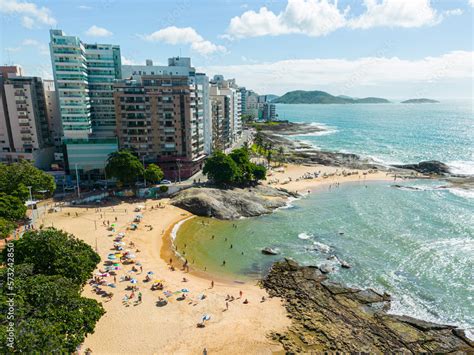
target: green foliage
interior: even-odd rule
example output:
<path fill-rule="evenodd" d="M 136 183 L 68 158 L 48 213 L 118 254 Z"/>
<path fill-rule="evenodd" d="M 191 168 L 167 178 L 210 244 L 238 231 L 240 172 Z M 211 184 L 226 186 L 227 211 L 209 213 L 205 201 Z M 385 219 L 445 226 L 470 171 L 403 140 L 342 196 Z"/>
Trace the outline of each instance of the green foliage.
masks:
<path fill-rule="evenodd" d="M 218 184 L 225 184 L 229 185 L 236 184 L 246 185 L 257 182 L 259 180 L 265 179 L 266 173 L 266 169 L 255 164 L 250 161 L 249 149 L 245 147 L 239 149 L 235 149 L 228 156 L 221 152 L 217 152 L 206 161 L 203 171 L 211 180 Z"/>
<path fill-rule="evenodd" d="M 81 297 L 82 284 L 92 276 L 92 271 L 100 260 L 99 256 L 86 244 L 63 232 L 52 229 L 43 231 L 26 233 L 20 240 L 14 241 L 15 261 L 15 276 L 12 291 L 9 286 L 8 268 L 0 268 L 0 281 L 3 286 L 0 290 L 0 352 L 49 353 L 73 353 L 84 340 L 86 336 L 94 331 L 95 324 L 105 312 L 101 304 L 94 300 Z M 6 349 L 8 322 L 12 322 L 15 335 L 14 347 Z M 13 319 L 8 317 L 8 301 L 13 290 L 15 311 Z M 2 256 L 4 261 L 8 250 L 5 249 Z"/>
<path fill-rule="evenodd" d="M 15 250 L 15 262 L 20 263 L 30 263 L 34 265 L 34 272 L 49 275 L 59 275 L 70 279 L 77 284 L 82 285 L 87 281 L 100 259 L 99 255 L 86 243 L 62 231 L 51 228 L 40 231 L 30 231 L 25 233 L 22 238 L 13 242 Z M 3 251 L 5 260 L 6 249 Z"/>
<path fill-rule="evenodd" d="M 23 218 L 25 214 L 27 209 L 23 202 L 20 198 L 14 196 L 8 195 L 2 192 L 0 195 L 0 217 L 8 220 L 13 221 L 19 220 Z"/>
<path fill-rule="evenodd" d="M 160 168 L 160 167 L 155 164 L 151 164 L 149 165 L 148 165 L 145 171 L 145 179 L 150 182 L 154 184 L 156 184 L 162 180 L 164 176 L 163 172 Z"/>
<path fill-rule="evenodd" d="M 168 192 L 169 188 L 169 187 L 165 185 L 161 185 L 159 188 L 160 193 L 164 193 Z"/>
<path fill-rule="evenodd" d="M 15 223 L 7 219 L 0 217 L 0 239 L 4 239 L 8 237 L 13 231 L 15 228 Z"/>
<path fill-rule="evenodd" d="M 255 180 L 265 180 L 266 178 L 266 174 L 267 170 L 264 166 L 260 165 L 255 165 L 253 169 L 253 176 Z"/>
<path fill-rule="evenodd" d="M 129 150 L 120 150 L 109 155 L 106 167 L 106 172 L 108 176 L 116 178 L 120 183 L 124 185 L 129 186 L 136 182 L 138 177 L 142 177 L 144 172 L 144 168 L 142 164 L 136 156 L 132 154 Z"/>
<path fill-rule="evenodd" d="M 240 173 L 236 163 L 231 157 L 220 151 L 216 151 L 211 157 L 206 160 L 203 170 L 203 173 L 208 176 L 208 178 L 212 180 L 218 184 L 230 184 L 234 183 L 238 180 Z"/>
<path fill-rule="evenodd" d="M 29 192 L 27 186 L 32 186 L 32 195 L 37 198 L 47 197 L 52 195 L 56 188 L 54 178 L 48 174 L 36 168 L 29 161 L 21 161 L 21 162 L 8 165 L 0 164 L 0 193 L 16 196 L 25 202 L 29 197 Z M 45 193 L 41 193 L 38 191 L 46 191 Z"/>
<path fill-rule="evenodd" d="M 84 340 L 86 335 L 93 332 L 95 324 L 105 312 L 101 304 L 94 300 L 81 297 L 80 292 L 80 287 L 71 280 L 58 275 L 50 276 L 24 273 L 20 275 L 16 273 L 14 286 L 15 294 L 14 298 L 15 310 L 14 324 L 15 336 L 14 348 L 15 352 L 27 352 L 55 353 L 60 352 L 73 353 Z M 7 307 L 5 296 L 5 290 L 3 290 L 0 302 L 1 315 L 0 320 L 3 330 L 6 323 Z M 2 345 L 6 344 L 6 334 L 2 331 L 0 337 Z M 6 272 L 2 272 L 1 279 L 6 282 Z M 26 265 L 21 263 L 19 267 Z"/>

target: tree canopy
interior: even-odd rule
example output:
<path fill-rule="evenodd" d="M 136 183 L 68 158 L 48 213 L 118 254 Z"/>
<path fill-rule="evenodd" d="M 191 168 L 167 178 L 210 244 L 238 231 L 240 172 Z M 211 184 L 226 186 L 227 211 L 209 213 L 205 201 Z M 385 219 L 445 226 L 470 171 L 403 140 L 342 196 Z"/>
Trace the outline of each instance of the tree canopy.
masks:
<path fill-rule="evenodd" d="M 8 268 L 0 268 L 0 279 L 3 286 L 0 291 L 0 353 L 24 352 L 29 353 L 35 352 L 46 353 L 73 353 L 84 340 L 86 335 L 93 332 L 96 323 L 105 312 L 101 304 L 94 300 L 82 297 L 80 293 L 85 279 L 92 277 L 92 271 L 100 260 L 99 256 L 86 244 L 63 232 L 53 229 L 28 232 L 19 240 L 13 242 L 15 254 L 15 277 L 13 287 L 15 310 L 13 319 L 8 319 L 8 302 L 11 291 L 8 287 Z M 13 348 L 7 348 L 7 324 L 13 321 L 14 337 Z M 3 261 L 7 255 L 8 249 L 3 250 Z M 47 260 L 52 261 L 49 268 Z M 44 245 L 40 250 L 40 244 Z"/>
<path fill-rule="evenodd" d="M 36 168 L 28 161 L 23 160 L 18 163 L 8 165 L 4 164 L 0 164 L 0 192 L 20 198 L 22 201 L 26 201 L 29 197 L 29 192 L 27 186 L 31 186 L 33 196 L 39 197 L 50 196 L 54 193 L 56 186 L 52 176 Z"/>
<path fill-rule="evenodd" d="M 12 222 L 12 221 L 2 217 L 0 217 L 0 239 L 3 239 L 7 237 L 12 233 L 15 228 L 15 223 Z"/>
<path fill-rule="evenodd" d="M 138 177 L 143 177 L 144 171 L 144 167 L 140 161 L 131 151 L 127 150 L 122 150 L 110 154 L 108 158 L 106 168 L 106 172 L 109 177 L 113 177 L 117 179 L 121 184 L 128 186 L 132 185 L 136 182 Z"/>
<path fill-rule="evenodd" d="M 149 182 L 153 184 L 157 184 L 158 183 L 162 180 L 164 176 L 163 172 L 160 167 L 155 164 L 149 164 L 146 169 L 145 172 L 145 179 Z"/>
<path fill-rule="evenodd" d="M 225 184 L 229 185 L 236 184 L 246 185 L 257 182 L 259 180 L 265 179 L 266 175 L 266 171 L 265 167 L 256 164 L 250 161 L 250 156 L 247 147 L 236 149 L 227 155 L 219 151 L 214 153 L 211 157 L 207 159 L 204 166 L 203 173 L 207 175 L 209 179 L 218 184 Z"/>
<path fill-rule="evenodd" d="M 19 263 L 30 263 L 34 265 L 34 272 L 49 275 L 60 275 L 70 279 L 80 285 L 84 284 L 91 274 L 100 260 L 99 256 L 89 245 L 65 232 L 50 228 L 39 232 L 33 231 L 26 232 L 19 240 L 14 241 L 15 249 L 15 261 Z"/>
<path fill-rule="evenodd" d="M 23 201 L 19 197 L 8 195 L 0 191 L 0 217 L 11 221 L 15 221 L 19 220 L 23 218 L 25 214 L 27 209 Z"/>

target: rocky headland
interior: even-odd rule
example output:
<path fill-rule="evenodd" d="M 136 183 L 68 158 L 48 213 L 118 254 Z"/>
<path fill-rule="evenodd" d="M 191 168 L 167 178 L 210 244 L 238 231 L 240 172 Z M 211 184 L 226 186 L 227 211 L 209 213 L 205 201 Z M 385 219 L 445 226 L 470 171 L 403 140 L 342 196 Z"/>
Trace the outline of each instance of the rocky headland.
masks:
<path fill-rule="evenodd" d="M 261 185 L 248 188 L 238 188 L 226 189 L 206 187 L 198 188 L 194 187 L 179 192 L 172 197 L 171 204 L 199 216 L 212 217 L 225 220 L 237 219 L 243 217 L 252 217 L 270 213 L 277 208 L 285 206 L 289 197 L 296 197 L 295 195 L 285 190 Z"/>
<path fill-rule="evenodd" d="M 400 175 L 404 175 L 408 176 L 414 173 L 419 173 L 431 176 L 442 176 L 440 177 L 454 176 L 447 165 L 439 161 L 424 161 L 412 164 L 396 165 L 389 166 L 380 164 L 372 160 L 360 156 L 356 154 L 327 151 L 315 149 L 312 145 L 296 140 L 289 139 L 288 136 L 292 136 L 322 132 L 323 128 L 309 124 L 294 123 L 288 122 L 282 122 L 278 124 L 264 124 L 259 126 L 259 131 L 266 143 L 271 143 L 276 150 L 283 146 L 285 161 L 289 163 L 311 165 L 319 164 L 329 166 L 345 167 L 352 169 L 375 169 L 383 171 L 391 171 Z"/>
<path fill-rule="evenodd" d="M 391 298 L 387 293 L 381 294 L 371 289 L 364 290 L 347 287 L 331 281 L 318 267 L 304 267 L 291 260 L 285 260 L 274 264 L 266 278 L 261 283 L 271 296 L 281 297 L 292 323 L 286 333 L 272 333 L 273 339 L 280 342 L 287 353 L 318 353 L 326 351 L 381 353 L 474 353 L 474 343 L 466 337 L 464 331 L 452 326 L 436 324 L 408 317 L 388 314 Z"/>

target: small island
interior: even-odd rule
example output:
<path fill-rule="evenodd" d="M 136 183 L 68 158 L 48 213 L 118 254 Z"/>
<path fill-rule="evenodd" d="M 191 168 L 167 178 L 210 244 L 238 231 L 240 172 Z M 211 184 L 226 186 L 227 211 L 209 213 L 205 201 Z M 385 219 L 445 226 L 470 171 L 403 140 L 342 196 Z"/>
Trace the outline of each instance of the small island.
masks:
<path fill-rule="evenodd" d="M 420 98 L 418 99 L 409 99 L 401 102 L 401 103 L 408 104 L 413 104 L 430 103 L 439 103 L 439 101 L 431 99 L 424 98 Z"/>
<path fill-rule="evenodd" d="M 381 103 L 391 103 L 387 99 L 374 97 L 360 98 L 354 98 L 346 96 L 334 96 L 326 92 L 322 91 L 309 91 L 297 90 L 295 91 L 291 91 L 286 93 L 282 96 L 272 101 L 273 103 L 294 104 L 347 104 L 368 103 L 372 104 Z"/>

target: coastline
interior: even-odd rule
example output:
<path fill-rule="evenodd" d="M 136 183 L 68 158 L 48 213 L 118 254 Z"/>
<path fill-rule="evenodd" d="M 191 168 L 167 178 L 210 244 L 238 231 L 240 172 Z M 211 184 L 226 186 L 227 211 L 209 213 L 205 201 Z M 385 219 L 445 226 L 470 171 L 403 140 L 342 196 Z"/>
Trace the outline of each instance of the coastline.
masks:
<path fill-rule="evenodd" d="M 171 252 L 169 236 L 175 223 L 192 216 L 187 212 L 169 204 L 169 199 L 130 203 L 122 203 L 102 208 L 96 213 L 96 207 L 67 207 L 58 212 L 49 213 L 37 222 L 47 227 L 52 225 L 75 235 L 96 249 L 102 260 L 97 269 L 103 269 L 103 264 L 111 250 L 114 238 L 120 232 L 125 232 L 125 243 L 134 241 L 137 257 L 143 268 L 143 272 L 132 273 L 130 264 L 117 271 L 117 288 L 103 286 L 105 290 L 114 294 L 110 301 L 94 293 L 91 285 L 84 286 L 83 295 L 103 303 L 106 313 L 98 322 L 94 334 L 89 334 L 79 352 L 83 354 L 88 347 L 96 354 L 155 353 L 202 353 L 204 348 L 213 353 L 268 353 L 282 351 L 280 343 L 268 338 L 269 333 L 276 330 L 285 331 L 290 322 L 279 298 L 268 299 L 260 304 L 262 297 L 267 297 L 266 291 L 252 283 L 237 284 L 216 278 L 212 289 L 209 280 L 193 272 L 188 273 L 181 270 L 182 262 L 174 258 L 175 271 L 170 270 L 167 263 Z M 154 272 L 154 278 L 163 280 L 164 289 L 173 293 L 184 288 L 190 289 L 187 300 L 180 302 L 175 295 L 168 298 L 168 304 L 164 307 L 156 307 L 158 296 L 164 297 L 163 291 L 150 291 L 150 285 L 142 281 L 149 270 Z M 142 303 L 125 306 L 122 301 L 125 294 L 130 295 L 130 291 L 124 290 L 130 283 L 118 281 L 120 277 L 128 274 L 137 279 L 139 290 L 143 295 Z M 138 212 L 132 212 L 137 205 L 144 205 L 142 221 L 136 231 L 126 230 Z M 102 222 L 108 219 L 112 221 L 117 217 L 115 232 L 109 232 Z M 195 327 L 204 315 L 209 315 L 211 319 L 206 322 L 206 328 Z M 232 295 L 235 299 L 226 311 L 226 295 Z M 240 290 L 249 303 L 245 305 L 239 295 Z M 113 282 L 113 276 L 105 277 L 106 282 Z M 153 208 L 160 202 L 165 208 Z M 200 299 L 199 295 L 205 295 L 206 299 Z M 183 276 L 188 280 L 183 282 Z"/>

